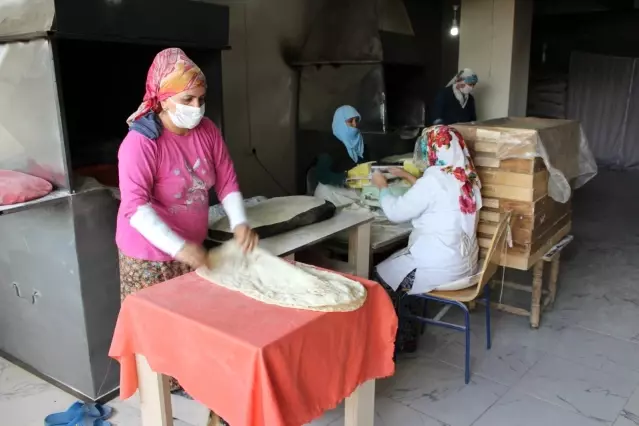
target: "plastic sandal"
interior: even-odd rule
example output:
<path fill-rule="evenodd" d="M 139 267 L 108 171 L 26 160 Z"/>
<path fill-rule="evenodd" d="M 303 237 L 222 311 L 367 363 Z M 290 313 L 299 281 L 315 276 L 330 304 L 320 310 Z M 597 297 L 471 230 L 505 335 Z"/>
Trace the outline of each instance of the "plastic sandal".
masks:
<path fill-rule="evenodd" d="M 94 406 L 97 410 L 101 414 L 96 418 L 102 420 L 107 419 L 111 416 L 113 411 L 112 407 L 109 406 L 96 403 Z M 110 425 L 106 425 L 104 426 L 108 426 Z"/>
<path fill-rule="evenodd" d="M 74 403 L 64 412 L 52 414 L 46 417 L 44 423 L 45 426 L 82 426 L 85 424 L 84 419 L 93 419 L 100 420 L 108 418 L 112 413 L 112 408 L 108 406 L 93 403 L 89 404 L 79 401 Z M 110 426 L 108 423 L 103 426 Z"/>
<path fill-rule="evenodd" d="M 85 403 L 78 401 L 70 406 L 66 411 L 49 415 L 45 418 L 44 423 L 45 426 L 65 426 L 76 423 L 86 414 L 91 410 Z M 99 415 L 97 410 L 93 413 Z"/>
<path fill-rule="evenodd" d="M 97 419 L 93 422 L 93 426 L 112 426 L 112 423 L 108 421 L 101 419 Z"/>

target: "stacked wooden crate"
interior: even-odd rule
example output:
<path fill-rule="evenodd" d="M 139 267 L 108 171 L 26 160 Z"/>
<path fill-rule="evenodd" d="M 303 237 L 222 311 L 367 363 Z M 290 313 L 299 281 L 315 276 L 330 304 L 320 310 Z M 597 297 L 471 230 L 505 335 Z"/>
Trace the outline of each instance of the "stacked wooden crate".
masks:
<path fill-rule="evenodd" d="M 513 246 L 508 249 L 502 265 L 517 269 L 528 270 L 555 244 L 570 232 L 571 224 L 571 202 L 559 203 L 548 196 L 549 173 L 542 159 L 536 156 L 540 138 L 546 143 L 563 143 L 578 146 L 579 140 L 574 138 L 574 128 L 578 123 L 571 121 L 528 118 L 509 118 L 471 124 L 458 124 L 453 126 L 460 132 L 474 155 L 474 162 L 482 184 L 483 207 L 480 213 L 480 221 L 478 229 L 478 239 L 481 251 L 487 250 L 498 223 L 506 212 L 512 212 L 511 226 Z M 518 158 L 502 159 L 507 154 Z"/>

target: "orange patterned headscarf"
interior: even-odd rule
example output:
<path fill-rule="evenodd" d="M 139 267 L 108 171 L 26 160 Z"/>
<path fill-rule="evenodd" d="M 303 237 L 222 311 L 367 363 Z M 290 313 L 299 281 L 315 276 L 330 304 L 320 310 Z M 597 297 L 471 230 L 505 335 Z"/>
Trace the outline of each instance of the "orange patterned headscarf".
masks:
<path fill-rule="evenodd" d="M 198 66 L 179 48 L 170 48 L 164 50 L 157 54 L 147 74 L 146 87 L 146 91 L 142 103 L 136 112 L 131 115 L 126 122 L 130 124 L 151 111 L 159 113 L 161 109 L 160 102 L 182 92 L 198 87 L 206 87 L 206 80 L 204 75 Z"/>

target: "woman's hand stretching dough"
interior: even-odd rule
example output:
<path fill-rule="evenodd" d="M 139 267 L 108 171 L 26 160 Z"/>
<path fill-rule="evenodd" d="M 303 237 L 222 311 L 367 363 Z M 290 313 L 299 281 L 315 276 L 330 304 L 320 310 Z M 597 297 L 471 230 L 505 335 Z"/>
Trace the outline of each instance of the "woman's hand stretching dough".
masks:
<path fill-rule="evenodd" d="M 191 268 L 196 269 L 202 266 L 207 266 L 207 254 L 205 250 L 202 246 L 196 244 L 190 243 L 186 243 L 182 249 L 178 252 L 175 259 L 190 266 Z"/>
<path fill-rule="evenodd" d="M 234 232 L 234 236 L 236 241 L 240 246 L 245 253 L 251 252 L 257 245 L 259 239 L 257 234 L 246 224 L 242 224 L 235 227 Z"/>

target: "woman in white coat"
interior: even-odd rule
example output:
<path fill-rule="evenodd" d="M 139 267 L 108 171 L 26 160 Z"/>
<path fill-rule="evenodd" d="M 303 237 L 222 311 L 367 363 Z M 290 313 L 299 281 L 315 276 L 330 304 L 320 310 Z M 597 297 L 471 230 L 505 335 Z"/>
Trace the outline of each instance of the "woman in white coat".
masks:
<path fill-rule="evenodd" d="M 393 196 L 383 175 L 376 173 L 373 177 L 373 183 L 381 189 L 380 201 L 382 209 L 390 221 L 399 223 L 411 221 L 414 228 L 410 236 L 408 246 L 377 266 L 376 272 L 396 302 L 405 293 L 426 293 L 436 289 L 449 290 L 464 288 L 471 285 L 469 278 L 476 273 L 478 258 L 478 248 L 476 236 L 478 217 L 477 213 L 482 206 L 480 190 L 481 186 L 471 158 L 461 135 L 455 129 L 440 124 L 424 130 L 415 147 L 415 161 L 425 172 L 418 180 L 402 170 L 394 169 L 392 173 L 413 183 L 411 189 L 401 196 Z M 398 349 L 402 348 L 404 341 L 411 347 L 417 339 L 414 330 L 403 330 L 398 337 Z"/>

